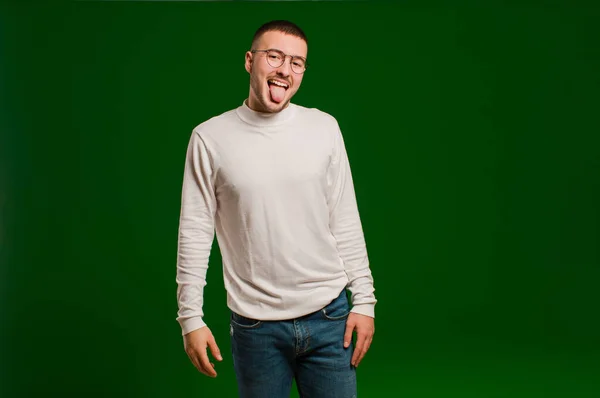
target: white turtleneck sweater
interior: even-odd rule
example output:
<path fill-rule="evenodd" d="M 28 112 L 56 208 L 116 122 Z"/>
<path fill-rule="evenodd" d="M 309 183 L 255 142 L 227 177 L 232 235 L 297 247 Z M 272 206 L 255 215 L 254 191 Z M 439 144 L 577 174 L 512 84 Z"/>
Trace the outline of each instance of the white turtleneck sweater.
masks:
<path fill-rule="evenodd" d="M 352 312 L 374 317 L 375 296 L 372 278 L 347 155 L 339 125 L 334 117 L 317 109 L 290 104 L 279 113 L 265 114 L 252 111 L 245 101 L 241 106 L 205 121 L 193 129 L 187 150 L 183 182 L 178 242 L 177 273 L 178 321 L 184 335 L 205 325 L 203 307 L 209 256 L 215 232 L 221 252 L 228 308 L 242 316 L 260 320 L 283 320 L 302 316 L 321 309 L 347 288 L 351 294 Z"/>

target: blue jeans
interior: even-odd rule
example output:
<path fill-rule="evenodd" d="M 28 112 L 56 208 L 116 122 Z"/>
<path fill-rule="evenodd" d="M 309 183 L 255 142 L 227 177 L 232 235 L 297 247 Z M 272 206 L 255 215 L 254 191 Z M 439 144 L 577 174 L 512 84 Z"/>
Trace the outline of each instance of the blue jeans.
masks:
<path fill-rule="evenodd" d="M 263 321 L 247 318 L 231 312 L 231 341 L 233 360 L 238 386 L 239 396 L 243 398 L 282 398 L 290 396 L 292 382 L 295 378 L 300 398 L 357 398 L 356 370 L 350 363 L 354 348 L 352 344 L 347 348 L 343 348 L 343 337 L 350 308 L 345 288 L 336 299 L 320 310 L 296 319 L 280 321 Z"/>

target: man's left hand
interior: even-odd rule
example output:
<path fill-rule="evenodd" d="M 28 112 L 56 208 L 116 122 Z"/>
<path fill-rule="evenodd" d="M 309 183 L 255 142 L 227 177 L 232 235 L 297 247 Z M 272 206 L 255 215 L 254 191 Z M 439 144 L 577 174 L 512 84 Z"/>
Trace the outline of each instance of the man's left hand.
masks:
<path fill-rule="evenodd" d="M 356 313 L 350 313 L 346 323 L 346 329 L 344 337 L 344 346 L 345 348 L 349 347 L 352 339 L 352 334 L 355 329 L 356 333 L 356 344 L 354 353 L 351 362 L 354 367 L 357 367 L 370 347 L 373 337 L 375 329 L 374 326 L 374 318 L 364 315 Z"/>

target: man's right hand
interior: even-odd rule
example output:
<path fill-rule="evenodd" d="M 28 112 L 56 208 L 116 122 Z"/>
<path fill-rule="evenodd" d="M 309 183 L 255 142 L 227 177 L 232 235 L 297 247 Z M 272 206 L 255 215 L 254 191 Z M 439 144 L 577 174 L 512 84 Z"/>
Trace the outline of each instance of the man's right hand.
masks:
<path fill-rule="evenodd" d="M 184 348 L 189 358 L 195 367 L 202 373 L 210 377 L 216 377 L 215 365 L 208 360 L 207 347 L 209 347 L 212 354 L 218 361 L 222 361 L 222 356 L 210 329 L 206 326 L 188 333 L 184 337 Z"/>

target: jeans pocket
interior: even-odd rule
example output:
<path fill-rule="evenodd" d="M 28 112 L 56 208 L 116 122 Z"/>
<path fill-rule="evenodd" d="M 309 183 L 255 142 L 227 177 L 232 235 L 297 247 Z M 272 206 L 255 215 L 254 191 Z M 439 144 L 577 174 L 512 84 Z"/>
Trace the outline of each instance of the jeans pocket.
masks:
<path fill-rule="evenodd" d="M 323 308 L 321 312 L 326 319 L 334 321 L 338 320 L 342 320 L 348 317 L 350 312 L 350 308 L 347 297 L 345 291 L 340 294 L 340 296 L 334 300 L 329 304 Z"/>
<path fill-rule="evenodd" d="M 231 312 L 231 317 L 230 319 L 232 324 L 241 328 L 249 329 L 251 328 L 255 328 L 261 325 L 262 321 L 246 317 L 245 317 L 234 312 Z"/>

